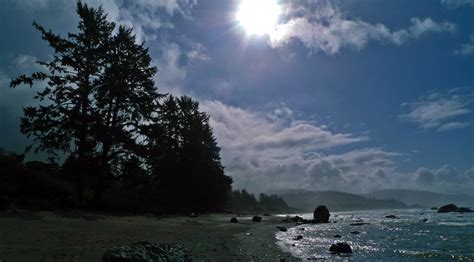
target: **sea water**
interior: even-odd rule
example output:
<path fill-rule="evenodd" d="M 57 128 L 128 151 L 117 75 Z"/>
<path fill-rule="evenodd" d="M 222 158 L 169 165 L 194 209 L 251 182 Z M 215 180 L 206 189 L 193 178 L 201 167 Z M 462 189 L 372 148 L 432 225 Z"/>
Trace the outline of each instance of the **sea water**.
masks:
<path fill-rule="evenodd" d="M 336 223 L 322 224 L 305 224 L 290 228 L 285 232 L 278 232 L 276 236 L 278 245 L 285 251 L 290 252 L 293 256 L 306 260 L 353 261 L 474 261 L 474 213 L 447 213 L 441 214 L 431 210 L 421 209 L 412 209 L 410 210 L 390 210 L 343 212 L 331 212 L 330 222 L 338 221 Z M 329 250 L 330 245 L 337 242 L 347 242 L 354 252 L 350 255 L 331 254 Z M 369 224 L 355 226 L 350 223 L 362 222 Z M 312 218 L 312 214 L 306 214 L 302 216 L 308 219 Z M 394 215 L 398 218 L 386 218 L 387 215 Z M 294 240 L 299 235 L 304 237 L 300 240 Z M 359 234 L 352 234 L 353 231 L 359 231 Z M 333 237 L 340 234 L 341 238 Z"/>

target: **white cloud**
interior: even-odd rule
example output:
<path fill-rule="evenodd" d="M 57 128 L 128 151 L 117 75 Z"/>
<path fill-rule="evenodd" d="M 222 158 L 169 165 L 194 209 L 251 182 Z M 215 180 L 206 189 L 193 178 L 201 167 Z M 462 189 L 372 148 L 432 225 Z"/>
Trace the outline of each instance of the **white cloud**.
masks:
<path fill-rule="evenodd" d="M 183 83 L 187 76 L 187 69 L 195 63 L 201 61 L 206 61 L 210 59 L 206 54 L 206 49 L 200 44 L 192 41 L 184 37 L 184 40 L 179 44 L 172 42 L 167 42 L 165 41 L 160 44 L 163 51 L 156 59 L 158 70 L 155 80 L 161 92 L 167 92 L 176 95 L 184 95 Z"/>
<path fill-rule="evenodd" d="M 225 105 L 217 101 L 203 101 L 202 106 L 203 110 L 207 112 L 211 115 L 211 123 L 215 129 L 216 135 L 223 144 L 234 149 L 253 151 L 264 151 L 265 153 L 279 156 L 284 155 L 290 155 L 295 152 L 324 149 L 336 146 L 349 144 L 368 140 L 367 137 L 359 137 L 352 134 L 334 133 L 322 126 L 317 126 L 305 121 L 293 121 L 287 126 L 282 125 L 280 121 L 275 121 L 275 118 L 269 119 L 265 117 L 266 114 L 244 110 L 240 108 Z"/>
<path fill-rule="evenodd" d="M 414 123 L 423 129 L 434 129 L 438 131 L 445 131 L 465 127 L 470 125 L 470 122 L 457 120 L 461 117 L 473 113 L 469 107 L 472 102 L 473 93 L 463 93 L 458 89 L 454 89 L 444 94 L 435 93 L 421 99 L 417 102 L 401 104 L 403 108 L 408 108 L 408 112 L 399 116 L 403 119 Z"/>
<path fill-rule="evenodd" d="M 294 119 L 293 110 L 283 104 L 269 112 L 254 111 L 226 105 L 218 101 L 203 101 L 200 108 L 211 115 L 210 122 L 219 145 L 222 149 L 221 154 L 226 173 L 234 178 L 234 188 L 245 188 L 253 192 L 261 192 L 278 189 L 299 188 L 310 190 L 337 190 L 356 193 L 370 192 L 375 190 L 400 188 L 455 192 L 468 192 L 468 188 L 474 186 L 474 175 L 471 169 L 462 173 L 450 166 L 445 165 L 435 170 L 420 168 L 414 172 L 398 172 L 400 164 L 409 155 L 401 153 L 388 151 L 381 148 L 363 146 L 363 142 L 369 138 L 348 133 L 335 133 L 324 126 Z M 343 150 L 348 147 L 360 146 L 358 149 Z"/>
<path fill-rule="evenodd" d="M 392 30 L 383 24 L 373 24 L 357 19 L 353 20 L 346 18 L 342 12 L 336 7 L 330 4 L 327 4 L 311 10 L 302 6 L 298 8 L 293 6 L 288 7 L 288 16 L 291 17 L 288 21 L 277 26 L 273 33 L 270 34 L 270 45 L 274 48 L 289 44 L 292 39 L 298 39 L 303 45 L 309 49 L 317 51 L 322 51 L 328 54 L 336 54 L 343 48 L 352 48 L 358 50 L 364 49 L 370 40 L 400 45 L 411 39 L 416 39 L 430 32 L 451 32 L 455 31 L 455 25 L 447 22 L 436 22 L 429 18 L 422 19 L 418 18 L 412 18 L 410 26 L 406 29 Z"/>
<path fill-rule="evenodd" d="M 451 186 L 461 185 L 468 186 L 474 184 L 474 176 L 471 176 L 472 168 L 464 172 L 460 172 L 455 168 L 449 165 L 444 165 L 439 168 L 432 170 L 423 167 L 417 170 L 414 174 L 414 178 L 417 185 L 423 186 L 427 189 L 431 189 L 437 186 L 442 188 L 446 187 L 447 188 Z"/>
<path fill-rule="evenodd" d="M 423 168 L 419 168 L 415 173 L 415 180 L 417 184 L 424 185 L 432 185 L 435 179 L 435 175 L 429 169 L 422 167 Z"/>
<path fill-rule="evenodd" d="M 132 1 L 112 0 L 83 0 L 83 2 L 95 7 L 102 6 L 107 15 L 110 20 L 122 25 L 133 28 L 139 42 L 156 38 L 158 30 L 174 28 L 174 26 L 171 22 L 171 17 L 178 16 L 188 19 L 192 19 L 192 10 L 197 4 L 197 0 L 136 0 Z M 74 12 L 76 1 L 48 0 L 16 0 L 13 2 L 27 11 L 34 11 L 49 8 L 52 6 L 60 6 L 66 12 Z"/>
<path fill-rule="evenodd" d="M 474 35 L 471 35 L 470 38 L 470 42 L 463 44 L 460 49 L 456 50 L 455 53 L 455 54 L 462 55 L 469 55 L 474 54 Z"/>
<path fill-rule="evenodd" d="M 217 101 L 205 101 L 201 103 L 202 110 L 209 113 L 211 117 L 210 122 L 218 142 L 222 149 L 223 164 L 227 167 L 225 172 L 234 178 L 236 188 L 246 188 L 252 191 L 262 191 L 283 188 L 303 188 L 317 190 L 337 190 L 362 191 L 380 183 L 386 172 L 392 170 L 394 166 L 392 159 L 400 155 L 377 148 L 366 148 L 352 151 L 342 154 L 324 155 L 325 150 L 338 148 L 367 141 L 368 137 L 345 133 L 337 133 L 327 129 L 327 127 L 293 119 L 292 110 L 284 105 L 268 113 L 252 111 L 225 105 Z M 354 186 L 354 181 L 369 181 L 359 184 Z"/>
<path fill-rule="evenodd" d="M 130 2 L 125 6 L 122 1 L 114 0 L 88 0 L 87 2 L 95 6 L 101 5 L 108 15 L 108 18 L 117 23 L 134 29 L 138 42 L 156 39 L 158 31 L 162 29 L 170 29 L 175 26 L 170 22 L 170 18 L 176 14 L 179 14 L 186 18 L 191 18 L 191 11 L 197 2 L 198 1 L 184 0 L 165 0 L 161 1 L 147 0 L 139 0 Z"/>
<path fill-rule="evenodd" d="M 458 8 L 464 6 L 469 6 L 474 7 L 474 0 L 441 0 L 441 3 L 446 6 L 450 8 Z"/>
<path fill-rule="evenodd" d="M 465 171 L 465 175 L 468 177 L 469 177 L 474 180 L 474 167 L 471 168 Z"/>

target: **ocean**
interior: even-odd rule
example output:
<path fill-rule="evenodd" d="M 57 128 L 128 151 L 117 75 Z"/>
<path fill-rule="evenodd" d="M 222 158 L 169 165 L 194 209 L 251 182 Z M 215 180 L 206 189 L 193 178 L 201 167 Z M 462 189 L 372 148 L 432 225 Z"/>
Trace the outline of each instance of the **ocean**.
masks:
<path fill-rule="evenodd" d="M 306 260 L 351 261 L 474 261 L 474 213 L 453 213 L 439 214 L 435 211 L 423 209 L 412 209 L 408 210 L 388 210 L 341 212 L 331 212 L 330 222 L 337 221 L 337 223 L 321 224 L 305 224 L 290 228 L 285 232 L 276 233 L 277 243 L 282 250 L 290 252 L 293 256 Z M 350 255 L 331 254 L 328 250 L 331 245 L 337 242 L 347 242 L 354 252 Z M 355 226 L 350 224 L 361 221 L 368 224 Z M 312 219 L 312 214 L 304 214 L 303 218 Z M 388 215 L 396 215 L 396 219 L 384 217 Z M 294 239 L 299 235 L 304 237 L 299 240 Z M 356 230 L 360 234 L 351 234 Z M 341 235 L 340 239 L 334 236 Z"/>

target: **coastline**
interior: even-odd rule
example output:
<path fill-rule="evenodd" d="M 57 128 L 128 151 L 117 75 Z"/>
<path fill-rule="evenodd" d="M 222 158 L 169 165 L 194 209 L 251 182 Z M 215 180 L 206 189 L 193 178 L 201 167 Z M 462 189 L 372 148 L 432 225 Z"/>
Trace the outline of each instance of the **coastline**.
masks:
<path fill-rule="evenodd" d="M 80 211 L 60 212 L 45 212 L 20 211 L 16 213 L 6 212 L 0 213 L 0 261 L 100 261 L 104 252 L 114 246 L 130 245 L 135 242 L 147 240 L 152 243 L 171 243 L 183 246 L 189 250 L 193 259 L 211 261 L 301 261 L 280 249 L 276 243 L 275 235 L 278 230 L 275 226 L 288 224 L 282 222 L 282 218 L 274 216 L 264 216 L 262 222 L 252 222 L 250 217 L 239 217 L 239 224 L 230 223 L 230 219 L 235 214 L 212 214 L 199 216 L 195 218 L 180 216 L 127 216 L 105 215 Z"/>

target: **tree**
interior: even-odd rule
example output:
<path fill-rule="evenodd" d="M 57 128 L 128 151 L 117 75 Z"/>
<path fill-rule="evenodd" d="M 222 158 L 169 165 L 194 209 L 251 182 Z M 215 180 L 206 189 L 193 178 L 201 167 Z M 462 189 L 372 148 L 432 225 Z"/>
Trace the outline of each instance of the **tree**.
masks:
<path fill-rule="evenodd" d="M 47 152 L 52 160 L 66 156 L 63 168 L 64 177 L 75 179 L 77 199 L 81 201 L 86 189 L 93 189 L 95 200 L 100 200 L 107 184 L 112 184 L 117 188 L 137 197 L 137 201 L 149 201 L 146 203 L 165 204 L 175 210 L 177 206 L 199 210 L 207 210 L 223 206 L 231 189 L 232 179 L 225 175 L 220 159 L 220 151 L 209 124 L 209 115 L 199 111 L 199 103 L 190 98 L 169 96 L 161 102 L 163 95 L 159 94 L 153 79 L 157 71 L 143 43 L 136 43 L 132 30 L 121 26 L 115 29 L 115 24 L 107 21 L 107 17 L 102 8 L 92 8 L 78 1 L 77 12 L 80 18 L 77 33 L 69 33 L 65 38 L 46 30 L 35 22 L 33 23 L 44 39 L 55 51 L 51 62 L 37 62 L 45 67 L 45 72 L 37 72 L 28 76 L 22 75 L 11 81 L 11 88 L 24 84 L 31 86 L 38 82 L 46 83 L 46 87 L 38 92 L 35 98 L 40 101 L 40 105 L 25 107 L 20 130 L 34 141 L 28 149 Z"/>
<path fill-rule="evenodd" d="M 69 156 L 66 165 L 77 179 L 78 198 L 82 195 L 87 180 L 95 180 L 96 199 L 100 199 L 104 186 L 104 176 L 114 173 L 119 174 L 119 169 L 111 170 L 132 154 L 139 154 L 140 146 L 140 127 L 142 123 L 150 120 L 150 116 L 155 112 L 159 96 L 153 78 L 157 71 L 156 67 L 151 66 L 151 59 L 143 43 L 137 44 L 131 30 L 120 26 L 114 35 L 115 24 L 107 21 L 107 17 L 101 7 L 94 9 L 78 1 L 77 12 L 80 18 L 78 33 L 70 33 L 64 38 L 51 32 L 34 22 L 34 26 L 39 30 L 43 39 L 54 49 L 54 56 L 51 62 L 38 62 L 47 68 L 48 73 L 38 72 L 28 76 L 22 75 L 10 82 L 12 87 L 24 84 L 32 86 L 34 82 L 46 81 L 46 87 L 37 93 L 36 100 L 47 102 L 37 106 L 25 107 L 21 123 L 21 131 L 29 137 L 33 137 L 35 151 L 45 151 L 54 159 L 62 152 Z"/>
<path fill-rule="evenodd" d="M 158 101 L 161 96 L 155 86 L 153 78 L 157 71 L 157 67 L 151 66 L 151 58 L 143 44 L 137 44 L 131 29 L 120 26 L 117 33 L 112 37 L 109 51 L 105 60 L 107 64 L 104 73 L 100 79 L 95 99 L 95 105 L 97 111 L 93 133 L 97 142 L 101 145 L 99 155 L 99 160 L 101 164 L 101 169 L 96 195 L 99 199 L 103 188 L 103 180 L 111 166 L 119 166 L 121 161 L 130 159 L 130 155 L 141 155 L 140 144 L 141 127 L 143 123 L 152 120 L 151 116 L 156 110 Z M 115 173 L 121 173 L 117 169 Z"/>
<path fill-rule="evenodd" d="M 199 103 L 190 98 L 185 96 L 178 98 L 169 95 L 161 104 L 157 121 L 149 126 L 147 135 L 149 150 L 149 162 L 152 167 L 153 173 L 159 186 L 164 204 L 171 208 L 175 206 L 197 209 L 206 209 L 218 207 L 223 207 L 227 199 L 228 193 L 231 189 L 232 179 L 224 174 L 224 168 L 221 163 L 219 154 L 220 150 L 214 137 L 209 122 L 209 116 L 199 111 Z"/>

